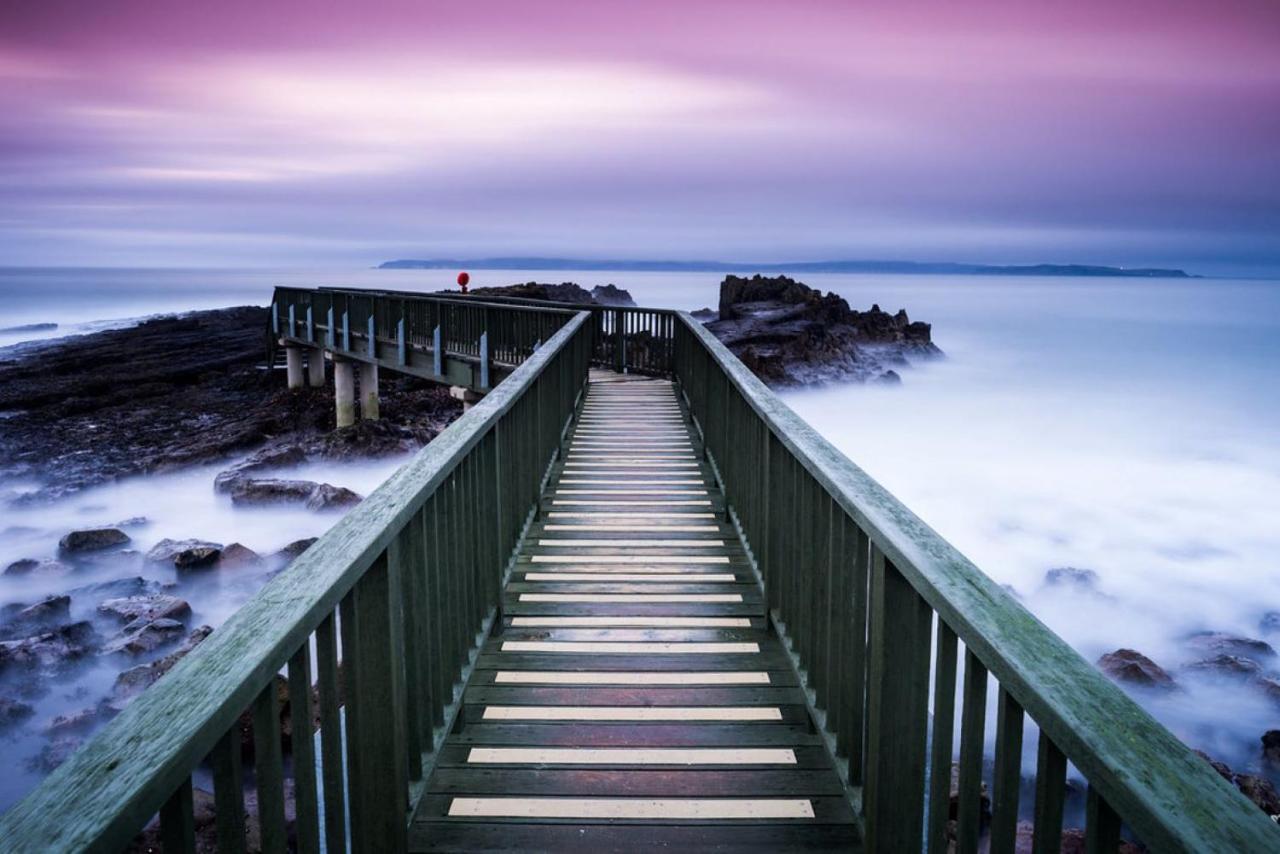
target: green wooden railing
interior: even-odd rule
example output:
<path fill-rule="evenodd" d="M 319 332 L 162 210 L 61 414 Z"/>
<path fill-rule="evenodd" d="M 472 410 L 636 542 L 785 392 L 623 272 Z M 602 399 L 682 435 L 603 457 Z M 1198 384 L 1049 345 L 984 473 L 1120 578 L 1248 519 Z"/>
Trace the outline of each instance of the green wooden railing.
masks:
<path fill-rule="evenodd" d="M 572 317 L 488 396 L 436 438 L 51 775 L 31 794 L 0 818 L 0 849 L 8 852 L 119 851 L 159 812 L 164 851 L 194 851 L 192 774 L 212 774 L 219 850 L 246 849 L 240 715 L 252 709 L 252 759 L 262 851 L 286 849 L 285 776 L 276 675 L 287 669 L 297 843 L 300 850 L 343 851 L 348 833 L 355 852 L 403 851 L 410 811 L 429 773 L 439 741 L 456 713 L 457 688 L 466 676 L 473 650 L 495 613 L 503 577 L 586 384 L 592 345 L 588 314 Z M 320 763 L 310 736 L 313 712 L 320 718 Z M 344 805 L 344 765 L 351 799 Z"/>
<path fill-rule="evenodd" d="M 753 554 L 775 624 L 786 635 L 837 755 L 847 760 L 849 783 L 860 788 L 868 852 L 946 852 L 959 649 L 964 648 L 956 851 L 976 852 L 983 832 L 981 809 L 988 679 L 998 681 L 990 852 L 1013 852 L 1018 831 L 1024 717 L 1039 727 L 1034 797 L 1034 851 L 1058 852 L 1061 840 L 1068 761 L 1087 779 L 1085 845 L 1089 852 L 1116 852 L 1122 823 L 1153 852 L 1280 852 L 1280 828 L 979 569 L 796 415 L 700 324 L 683 312 L 676 327 L 674 370 L 739 527 Z M 892 412 L 867 412 L 863 416 L 892 418 Z"/>
<path fill-rule="evenodd" d="M 517 308 L 488 301 L 417 294 L 349 289 L 276 287 L 272 301 L 269 333 L 272 341 L 282 338 L 319 347 L 360 359 L 384 358 L 406 364 L 411 351 L 438 351 L 442 354 L 511 368 L 521 363 L 576 314 L 573 308 L 544 305 Z"/>

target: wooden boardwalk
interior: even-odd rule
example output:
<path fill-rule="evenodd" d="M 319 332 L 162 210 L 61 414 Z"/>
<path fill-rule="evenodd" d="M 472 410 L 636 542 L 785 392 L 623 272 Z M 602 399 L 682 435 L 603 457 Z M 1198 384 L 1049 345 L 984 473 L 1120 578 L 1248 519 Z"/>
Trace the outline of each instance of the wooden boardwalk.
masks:
<path fill-rule="evenodd" d="M 591 389 L 564 461 L 558 465 L 503 597 L 502 619 L 482 648 L 458 721 L 445 744 L 414 820 L 410 848 L 427 851 L 792 850 L 857 849 L 857 830 L 841 781 L 811 720 L 791 660 L 768 626 L 761 592 L 687 418 L 669 382 L 593 372 Z"/>

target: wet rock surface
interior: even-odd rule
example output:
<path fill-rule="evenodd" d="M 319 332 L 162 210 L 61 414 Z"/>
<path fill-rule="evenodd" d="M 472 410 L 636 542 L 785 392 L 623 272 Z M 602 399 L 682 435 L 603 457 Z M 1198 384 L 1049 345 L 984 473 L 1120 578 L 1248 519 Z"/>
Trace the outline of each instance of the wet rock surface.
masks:
<path fill-rule="evenodd" d="M 875 305 L 865 313 L 851 309 L 844 299 L 833 293 L 824 294 L 786 276 L 744 278 L 730 275 L 721 284 L 718 318 L 705 325 L 762 380 L 775 387 L 792 387 L 842 381 L 898 381 L 897 369 L 909 365 L 911 359 L 935 358 L 943 354 L 932 342 L 930 324 L 910 321 L 905 310 L 891 316 Z"/>
<path fill-rule="evenodd" d="M 301 504 L 312 510 L 326 510 L 347 508 L 359 503 L 363 497 L 348 489 L 325 483 L 316 483 L 311 481 L 276 479 L 244 479 L 235 481 L 229 490 L 232 501 L 237 505 L 256 506 L 278 504 Z"/>
<path fill-rule="evenodd" d="M 177 540 L 166 538 L 161 540 L 146 553 L 146 560 L 153 563 L 177 565 L 178 558 L 185 552 L 201 550 L 211 550 L 218 552 L 223 548 L 221 544 L 194 539 Z"/>
<path fill-rule="evenodd" d="M 335 431 L 332 392 L 327 388 L 287 390 L 282 371 L 265 371 L 267 311 L 256 307 L 240 307 L 150 319 L 136 326 L 42 343 L 0 356 L 0 411 L 16 413 L 0 421 L 0 454 L 14 474 L 32 477 L 43 485 L 37 491 L 0 497 L 0 502 L 38 505 L 91 486 L 131 475 L 164 471 L 226 459 L 272 443 L 296 445 L 306 456 L 327 459 L 353 458 L 413 450 L 430 440 L 462 411 L 445 388 L 406 377 L 388 376 L 381 384 L 381 420 Z"/>
<path fill-rule="evenodd" d="M 1176 683 L 1168 673 L 1152 660 L 1136 650 L 1122 648 L 1102 656 L 1097 663 L 1102 672 L 1115 681 L 1128 685 L 1167 691 L 1176 689 Z"/>
<path fill-rule="evenodd" d="M 72 531 L 65 535 L 59 542 L 59 550 L 65 554 L 73 554 L 99 551 L 125 545 L 131 541 L 129 536 L 119 529 L 113 528 L 103 528 Z"/>
<path fill-rule="evenodd" d="M 113 617 L 126 625 L 138 620 L 152 621 L 159 619 L 170 619 L 181 620 L 190 615 L 191 609 L 188 602 L 178 597 L 162 593 L 149 594 L 104 600 L 97 608 L 98 613 Z"/>

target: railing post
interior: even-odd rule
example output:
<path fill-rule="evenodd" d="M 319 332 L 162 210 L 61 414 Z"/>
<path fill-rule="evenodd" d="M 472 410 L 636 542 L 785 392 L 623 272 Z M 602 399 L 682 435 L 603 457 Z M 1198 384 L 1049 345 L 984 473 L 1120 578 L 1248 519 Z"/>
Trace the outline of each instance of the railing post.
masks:
<path fill-rule="evenodd" d="M 481 334 L 479 343 L 480 351 L 480 385 L 482 389 L 488 389 L 490 386 L 490 375 L 489 356 L 488 335 L 487 331 Z"/>
<path fill-rule="evenodd" d="M 376 337 L 376 327 L 374 313 L 371 310 L 367 323 L 367 351 L 370 358 L 377 358 Z"/>
<path fill-rule="evenodd" d="M 344 310 L 342 318 L 342 331 L 343 351 L 351 352 L 350 341 L 349 312 Z"/>
<path fill-rule="evenodd" d="M 406 322 L 403 316 L 398 320 L 397 331 L 398 359 L 399 364 L 403 366 L 407 364 Z"/>
<path fill-rule="evenodd" d="M 441 327 L 438 323 L 434 328 L 433 333 L 433 374 L 438 377 L 443 376 L 442 330 Z"/>
<path fill-rule="evenodd" d="M 278 336 L 279 334 L 279 320 L 278 303 L 273 302 L 271 307 L 272 323 L 273 333 Z"/>
<path fill-rule="evenodd" d="M 332 305 L 330 305 L 327 312 L 327 339 L 330 349 L 336 349 L 335 318 L 335 314 Z"/>
<path fill-rule="evenodd" d="M 311 306 L 308 306 L 306 312 L 307 338 L 308 342 L 313 343 L 315 342 L 314 329 L 313 310 Z"/>
<path fill-rule="evenodd" d="M 291 303 L 288 308 L 288 337 L 294 337 L 296 333 L 295 306 Z"/>
<path fill-rule="evenodd" d="M 870 604 L 870 676 L 868 688 L 867 776 L 863 797 L 867 850 L 878 852 L 919 852 L 922 848 L 925 787 L 925 756 L 932 614 L 930 608 L 897 569 L 874 546 Z"/>

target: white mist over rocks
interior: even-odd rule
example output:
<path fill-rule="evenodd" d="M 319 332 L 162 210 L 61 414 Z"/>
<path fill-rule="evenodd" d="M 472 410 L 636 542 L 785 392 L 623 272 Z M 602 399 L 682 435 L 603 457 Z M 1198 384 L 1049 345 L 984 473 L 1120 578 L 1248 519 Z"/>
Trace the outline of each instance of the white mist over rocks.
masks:
<path fill-rule="evenodd" d="M 18 602 L 30 604 L 51 595 L 70 595 L 70 619 L 95 621 L 102 639 L 110 639 L 109 621 L 95 611 L 102 601 L 135 592 L 122 583 L 140 577 L 153 589 L 189 602 L 191 613 L 181 619 L 188 631 L 204 624 L 216 628 L 250 598 L 288 559 L 271 557 L 293 541 L 320 536 L 342 517 L 342 512 L 315 512 L 302 507 L 280 506 L 235 507 L 227 495 L 214 493 L 213 479 L 236 460 L 227 463 L 129 479 L 88 490 L 57 502 L 5 508 L 0 519 L 0 569 L 22 558 L 57 558 L 60 538 L 71 530 L 119 526 L 132 540 L 121 549 L 80 555 L 73 573 L 0 576 L 0 605 Z M 141 655 L 93 653 L 58 668 L 45 680 L 17 669 L 0 675 L 0 695 L 31 705 L 34 712 L 0 734 L 0 743 L 9 759 L 0 781 L 0 813 L 12 805 L 49 772 L 60 743 L 73 747 L 107 722 L 104 714 L 77 726 L 62 726 L 49 733 L 51 722 L 58 716 L 74 716 L 110 697 L 118 673 L 171 653 L 177 644 L 171 643 Z M 239 542 L 265 557 L 262 565 L 223 567 L 180 573 L 170 564 L 146 561 L 144 555 L 164 538 L 176 540 L 195 539 L 226 545 Z M 288 470 L 283 476 L 342 485 L 366 497 L 408 459 L 403 456 L 350 463 L 313 463 Z M 7 499 L 37 485 L 0 479 L 0 489 Z"/>
<path fill-rule="evenodd" d="M 1210 281 L 935 280 L 898 287 L 880 281 L 877 299 L 933 323 L 935 340 L 950 358 L 904 371 L 902 387 L 842 387 L 786 393 L 785 399 L 796 411 L 998 582 L 1011 586 L 1022 603 L 1092 662 L 1119 647 L 1136 648 L 1168 671 L 1183 689 L 1175 692 L 1136 691 L 1134 697 L 1189 744 L 1237 766 L 1257 766 L 1262 732 L 1280 726 L 1280 698 L 1246 677 L 1196 675 L 1184 666 L 1212 655 L 1187 641 L 1194 631 L 1218 631 L 1280 645 L 1280 620 L 1264 629 L 1264 616 L 1280 609 L 1280 346 L 1280 289 L 1275 283 Z M 1047 583 L 1046 571 L 1062 567 L 1092 570 L 1095 584 Z M 839 289 L 855 305 L 867 286 Z M 1262 655 L 1263 670 L 1280 670 L 1280 660 Z"/>
<path fill-rule="evenodd" d="M 1280 726 L 1280 703 L 1246 680 L 1197 677 L 1181 668 L 1207 656 L 1185 640 L 1192 631 L 1219 631 L 1280 645 L 1280 628 L 1263 631 L 1262 618 L 1280 606 L 1280 285 L 1266 281 L 1090 279 L 812 274 L 799 277 L 810 286 L 839 293 L 857 310 L 875 304 L 929 323 L 947 358 L 903 370 L 901 387 L 843 385 L 784 394 L 794 409 L 1028 607 L 1091 662 L 1121 646 L 1140 650 L 1168 671 L 1183 689 L 1172 693 L 1135 692 L 1134 697 L 1189 744 L 1240 768 L 1256 766 L 1260 734 Z M 0 336 L 0 345 L 93 329 L 100 320 L 241 304 L 267 304 L 273 284 L 344 285 L 427 291 L 453 287 L 454 270 L 211 271 L 207 270 L 26 271 L 0 269 L 0 290 L 12 317 L 3 325 L 60 322 L 60 330 Z M 237 509 L 211 488 L 220 466 L 126 480 L 50 505 L 1 511 L 0 567 L 26 557 L 51 557 L 65 532 L 145 515 L 149 524 L 125 529 L 143 553 L 162 538 L 239 542 L 266 555 L 297 539 L 320 535 L 341 516 L 296 509 Z M 97 658 L 29 701 L 35 715 L 0 736 L 9 761 L 0 785 L 2 811 L 47 773 L 25 765 L 49 742 L 42 729 L 54 717 L 96 704 L 128 663 Z M 690 310 L 717 305 L 720 276 L 695 273 L 474 270 L 474 287 L 530 281 L 617 284 L 643 305 Z M 176 590 L 194 609 L 187 626 L 218 625 L 262 586 L 262 571 L 215 571 Z M 0 605 L 128 575 L 173 584 L 174 570 L 138 563 L 78 571 L 74 579 L 0 578 Z M 404 460 L 381 460 L 362 464 L 313 466 L 288 474 L 369 493 Z M 1094 587 L 1046 584 L 1046 571 L 1060 566 L 1091 570 L 1098 575 Z M 73 619 L 96 607 L 97 598 L 72 596 Z M 36 488 L 1 480 L 0 493 Z M 1034 754 L 1033 734 L 1023 744 Z"/>

